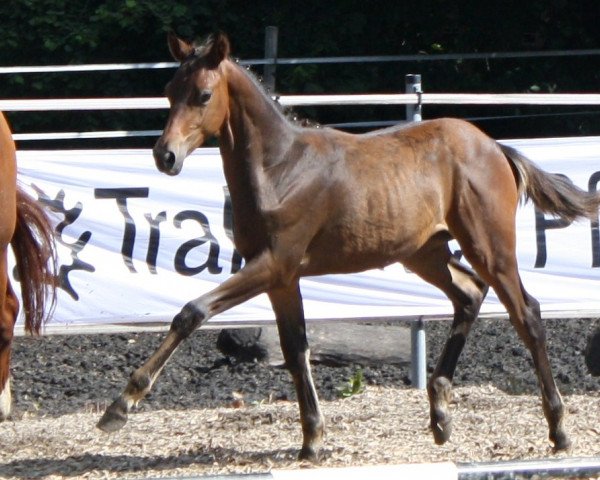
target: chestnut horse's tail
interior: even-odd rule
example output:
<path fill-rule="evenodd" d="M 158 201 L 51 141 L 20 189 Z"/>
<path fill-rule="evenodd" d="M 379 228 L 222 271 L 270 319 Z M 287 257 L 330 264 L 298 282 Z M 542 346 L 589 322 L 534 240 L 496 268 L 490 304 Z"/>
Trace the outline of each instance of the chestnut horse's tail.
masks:
<path fill-rule="evenodd" d="M 32 334 L 39 334 L 42 325 L 51 315 L 56 302 L 56 252 L 52 227 L 41 205 L 17 186 L 17 222 L 11 245 L 15 256 L 17 273 L 21 288 L 22 305 L 25 317 L 25 330 Z"/>
<path fill-rule="evenodd" d="M 505 145 L 499 144 L 502 151 L 511 163 L 516 173 L 519 188 L 526 200 L 531 200 L 543 212 L 552 214 L 566 221 L 571 222 L 579 217 L 597 218 L 600 205 L 600 192 L 592 193 L 581 189 L 574 185 L 568 178 L 563 175 L 545 172 L 515 149 Z"/>

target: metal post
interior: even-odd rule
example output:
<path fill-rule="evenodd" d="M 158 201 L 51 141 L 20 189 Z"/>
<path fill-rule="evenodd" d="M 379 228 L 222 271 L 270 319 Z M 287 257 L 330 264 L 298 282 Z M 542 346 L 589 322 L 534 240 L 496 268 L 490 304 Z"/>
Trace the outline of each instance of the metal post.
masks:
<path fill-rule="evenodd" d="M 263 80 L 266 88 L 269 93 L 275 93 L 276 81 L 276 67 L 277 61 L 278 39 L 278 27 L 274 26 L 268 26 L 265 30 L 265 58 L 266 62 L 263 71 Z"/>
<path fill-rule="evenodd" d="M 408 121 L 412 121 L 416 122 L 422 120 L 422 110 L 421 99 L 420 94 L 422 93 L 421 76 L 420 74 L 407 74 L 405 77 L 405 93 L 416 93 L 418 96 L 418 100 L 417 104 L 411 105 L 406 105 L 406 117 Z"/>
<path fill-rule="evenodd" d="M 424 321 L 420 318 L 411 323 L 411 382 L 413 387 L 419 389 L 425 389 L 427 380 L 426 365 L 426 337 L 424 325 Z"/>
<path fill-rule="evenodd" d="M 425 389 L 427 380 L 426 365 L 426 337 L 423 320 L 420 318 L 411 324 L 411 382 L 413 387 L 419 389 Z M 405 93 L 415 93 L 419 96 L 416 104 L 406 106 L 406 115 L 407 121 L 417 122 L 422 120 L 422 110 L 420 93 L 422 93 L 421 78 L 421 74 L 409 74 L 405 76 Z"/>

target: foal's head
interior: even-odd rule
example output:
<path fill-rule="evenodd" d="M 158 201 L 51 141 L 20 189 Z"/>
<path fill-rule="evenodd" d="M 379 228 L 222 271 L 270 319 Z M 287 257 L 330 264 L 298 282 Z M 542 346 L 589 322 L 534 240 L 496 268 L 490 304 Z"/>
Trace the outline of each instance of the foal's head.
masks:
<path fill-rule="evenodd" d="M 171 175 L 177 175 L 181 170 L 185 157 L 202 144 L 209 137 L 218 134 L 228 116 L 228 107 L 229 103 L 227 87 L 221 62 L 229 56 L 230 47 L 227 38 L 221 34 L 213 36 L 201 46 L 197 46 L 170 34 L 168 38 L 169 48 L 173 57 L 181 63 L 173 78 L 166 87 L 166 94 L 170 103 L 170 111 L 168 120 L 162 135 L 154 146 L 153 153 L 157 167 L 161 172 Z"/>

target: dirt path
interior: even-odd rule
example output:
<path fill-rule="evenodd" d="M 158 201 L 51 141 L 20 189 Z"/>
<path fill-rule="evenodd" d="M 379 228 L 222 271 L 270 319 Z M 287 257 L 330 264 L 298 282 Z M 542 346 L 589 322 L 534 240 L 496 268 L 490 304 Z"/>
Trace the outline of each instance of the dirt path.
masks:
<path fill-rule="evenodd" d="M 77 477 L 86 478 L 134 478 L 265 472 L 271 469 L 303 467 L 295 461 L 300 441 L 296 402 L 281 402 L 246 405 L 241 408 L 224 408 L 174 411 L 166 410 L 135 414 L 123 430 L 109 436 L 94 428 L 99 415 L 95 412 L 64 415 L 59 417 L 30 417 L 0 425 L 0 437 L 3 445 L 0 477 L 16 479 Z M 434 444 L 428 428 L 428 409 L 424 391 L 369 386 L 364 393 L 347 399 L 322 403 L 327 429 L 321 466 L 334 467 L 346 466 L 451 461 L 490 461 L 568 456 L 585 457 L 600 456 L 600 428 L 598 421 L 600 393 L 565 397 L 569 412 L 568 427 L 575 442 L 571 452 L 555 455 L 550 452 L 545 423 L 538 398 L 530 395 L 511 396 L 489 385 L 478 387 L 461 387 L 456 390 L 455 426 L 451 442 L 441 447 Z"/>
<path fill-rule="evenodd" d="M 14 420 L 0 424 L 0 478 L 136 478 L 240 472 L 263 472 L 274 469 L 303 467 L 295 461 L 301 440 L 297 406 L 288 373 L 282 369 L 256 363 L 231 364 L 214 347 L 216 332 L 198 332 L 169 363 L 155 390 L 131 418 L 124 430 L 107 436 L 94 427 L 106 403 L 122 388 L 132 368 L 139 364 L 161 338 L 155 334 L 31 338 L 18 339 L 13 360 L 15 403 Z M 435 446 L 428 428 L 428 406 L 425 393 L 409 388 L 407 365 L 386 365 L 331 367 L 316 364 L 313 369 L 327 425 L 321 466 L 369 465 L 444 461 L 488 461 L 552 457 L 536 382 L 528 355 L 507 324 L 497 320 L 478 323 L 461 360 L 455 380 L 454 433 L 448 445 Z M 575 442 L 572 451 L 558 456 L 590 457 L 600 455 L 600 379 L 587 374 L 581 357 L 587 335 L 599 321 L 573 320 L 547 322 L 550 358 L 569 413 L 567 426 Z M 427 326 L 431 369 L 449 327 L 438 323 Z M 365 378 L 366 392 L 340 400 L 339 388 L 360 369 Z"/>

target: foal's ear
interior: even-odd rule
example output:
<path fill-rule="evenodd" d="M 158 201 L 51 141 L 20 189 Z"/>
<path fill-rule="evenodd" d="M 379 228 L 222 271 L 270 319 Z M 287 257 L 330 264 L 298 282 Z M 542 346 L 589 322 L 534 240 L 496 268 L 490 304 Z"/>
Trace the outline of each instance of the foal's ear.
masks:
<path fill-rule="evenodd" d="M 194 45 L 180 38 L 173 32 L 169 32 L 168 37 L 168 44 L 170 52 L 175 59 L 181 63 L 186 59 L 192 54 L 194 53 L 195 49 Z"/>
<path fill-rule="evenodd" d="M 217 68 L 220 63 L 225 59 L 229 57 L 230 51 L 230 44 L 226 35 L 220 32 L 213 35 L 211 41 L 205 54 L 205 58 L 209 68 Z"/>

